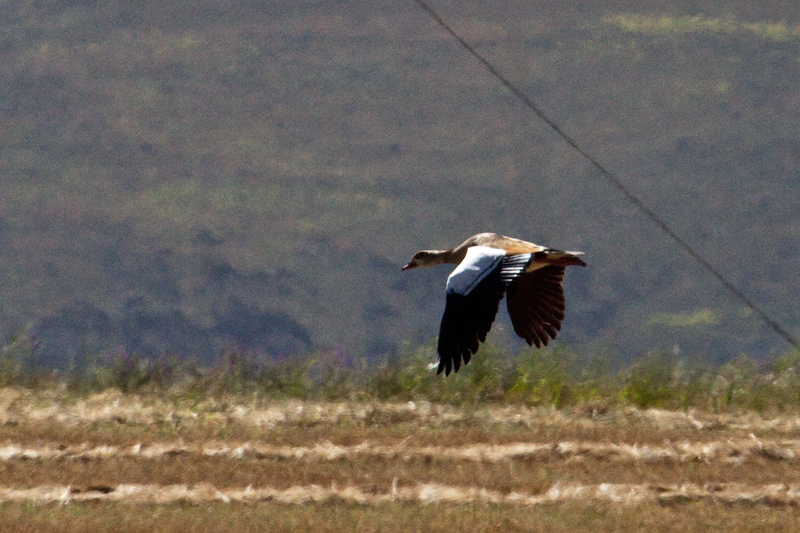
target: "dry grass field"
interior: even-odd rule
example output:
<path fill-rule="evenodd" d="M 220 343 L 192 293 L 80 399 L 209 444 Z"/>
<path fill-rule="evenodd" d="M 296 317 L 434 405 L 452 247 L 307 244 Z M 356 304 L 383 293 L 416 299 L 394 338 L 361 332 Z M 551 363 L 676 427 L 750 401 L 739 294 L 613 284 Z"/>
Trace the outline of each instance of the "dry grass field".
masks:
<path fill-rule="evenodd" d="M 325 403 L 257 400 L 252 397 L 192 400 L 165 399 L 113 392 L 77 397 L 56 390 L 32 392 L 26 389 L 0 388 L 0 531 L 573 531 L 694 530 L 759 531 L 796 531 L 800 526 L 800 417 L 788 415 L 719 414 L 620 407 L 606 410 L 588 406 L 559 409 L 488 405 L 461 408 L 429 403 Z"/>

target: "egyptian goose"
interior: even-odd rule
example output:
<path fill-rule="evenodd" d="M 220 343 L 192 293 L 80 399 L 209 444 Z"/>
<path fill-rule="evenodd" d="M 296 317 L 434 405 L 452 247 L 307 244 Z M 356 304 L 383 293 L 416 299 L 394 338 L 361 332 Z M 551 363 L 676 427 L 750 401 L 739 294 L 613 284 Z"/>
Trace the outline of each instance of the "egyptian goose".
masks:
<path fill-rule="evenodd" d="M 462 361 L 466 365 L 485 339 L 499 308 L 500 301 L 507 292 L 507 307 L 516 334 L 538 348 L 555 338 L 564 318 L 565 302 L 562 285 L 565 267 L 572 265 L 587 266 L 578 256 L 583 252 L 565 252 L 493 233 L 481 233 L 471 237 L 458 246 L 449 250 L 425 250 L 417 252 L 403 270 L 446 263 L 458 265 L 448 278 L 446 286 L 446 304 L 440 328 L 438 344 L 438 373 L 458 372 Z"/>

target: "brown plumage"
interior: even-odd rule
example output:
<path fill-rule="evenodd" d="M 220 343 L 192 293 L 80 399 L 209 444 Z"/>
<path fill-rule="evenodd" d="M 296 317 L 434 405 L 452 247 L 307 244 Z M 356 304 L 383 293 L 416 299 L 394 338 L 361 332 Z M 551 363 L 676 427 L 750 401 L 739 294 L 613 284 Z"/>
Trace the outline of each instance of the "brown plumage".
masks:
<path fill-rule="evenodd" d="M 515 332 L 530 345 L 547 346 L 549 339 L 555 339 L 564 318 L 565 303 L 562 286 L 565 267 L 572 265 L 587 266 L 578 256 L 583 252 L 565 252 L 493 233 L 481 233 L 471 237 L 458 246 L 449 250 L 424 250 L 417 253 L 402 270 L 447 263 L 459 265 L 447 280 L 447 301 L 441 325 L 437 350 L 439 358 L 438 372 L 458 371 L 462 362 L 466 364 L 477 351 L 480 343 L 484 341 L 498 310 L 503 295 L 507 295 L 507 307 Z"/>

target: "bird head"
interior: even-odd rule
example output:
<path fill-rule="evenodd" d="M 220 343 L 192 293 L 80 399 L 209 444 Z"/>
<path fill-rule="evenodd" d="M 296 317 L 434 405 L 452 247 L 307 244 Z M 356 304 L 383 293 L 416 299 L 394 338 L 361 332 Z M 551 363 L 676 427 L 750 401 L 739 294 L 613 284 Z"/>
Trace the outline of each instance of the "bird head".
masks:
<path fill-rule="evenodd" d="M 402 267 L 403 271 L 408 270 L 413 268 L 430 266 L 442 263 L 443 261 L 443 252 L 434 250 L 424 250 L 418 252 L 414 255 L 409 263 Z"/>

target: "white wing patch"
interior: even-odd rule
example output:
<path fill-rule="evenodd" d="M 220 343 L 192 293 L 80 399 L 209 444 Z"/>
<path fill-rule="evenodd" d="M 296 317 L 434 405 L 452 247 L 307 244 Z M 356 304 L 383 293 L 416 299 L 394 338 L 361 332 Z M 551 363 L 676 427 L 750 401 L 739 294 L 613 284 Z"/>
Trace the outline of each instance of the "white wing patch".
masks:
<path fill-rule="evenodd" d="M 506 254 L 505 250 L 481 246 L 473 246 L 468 249 L 464 259 L 450 275 L 448 278 L 446 288 L 447 293 L 457 293 L 466 296 L 490 273 L 496 268 Z"/>

